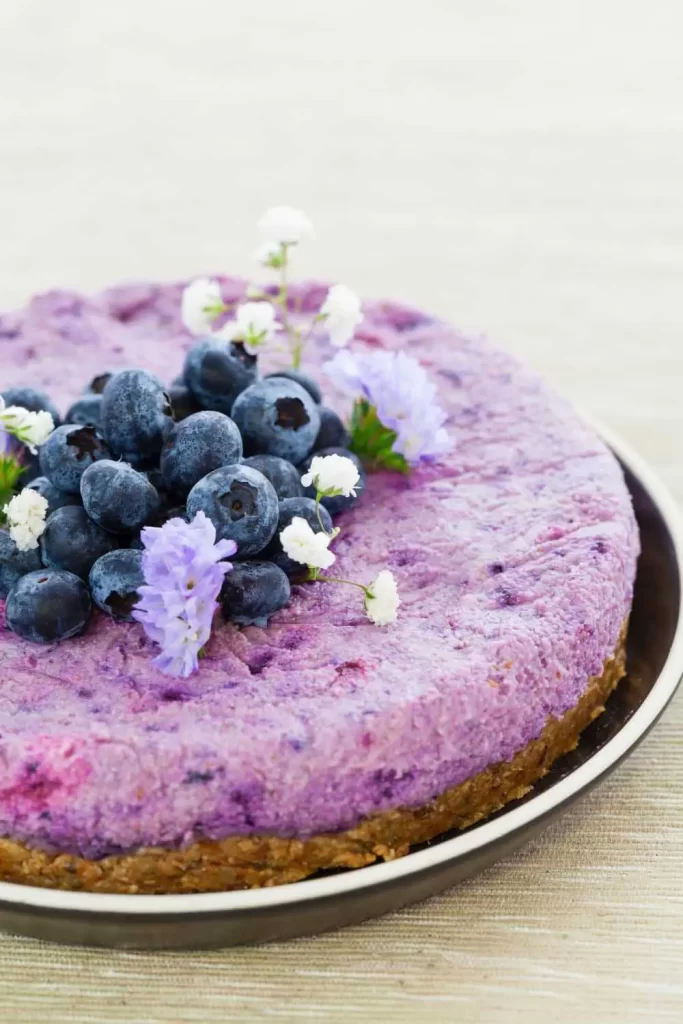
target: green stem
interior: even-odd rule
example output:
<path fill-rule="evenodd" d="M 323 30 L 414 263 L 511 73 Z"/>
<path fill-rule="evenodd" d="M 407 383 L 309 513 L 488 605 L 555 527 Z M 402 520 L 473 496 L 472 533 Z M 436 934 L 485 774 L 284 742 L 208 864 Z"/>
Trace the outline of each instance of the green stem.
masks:
<path fill-rule="evenodd" d="M 316 575 L 315 579 L 320 582 L 329 582 L 350 585 L 362 590 L 366 597 L 370 597 L 371 596 L 368 588 L 361 584 L 347 579 L 317 575 Z"/>
<path fill-rule="evenodd" d="M 281 248 L 279 292 L 275 299 L 276 304 L 280 306 L 282 324 L 289 341 L 293 369 L 300 369 L 302 354 L 302 341 L 300 331 L 292 325 L 289 314 L 288 303 L 288 291 L 289 287 L 288 276 L 288 258 L 289 250 L 286 243 L 282 243 Z"/>
<path fill-rule="evenodd" d="M 292 368 L 297 370 L 301 367 L 302 351 L 302 343 L 300 334 L 296 332 L 294 333 L 295 339 L 292 349 Z"/>
<path fill-rule="evenodd" d="M 324 525 L 321 517 L 321 513 L 320 509 L 321 505 L 321 495 L 319 491 L 316 492 L 315 507 L 316 515 L 322 531 L 326 536 L 332 536 L 328 532 Z"/>
<path fill-rule="evenodd" d="M 282 310 L 282 322 L 287 334 L 291 337 L 291 328 L 289 320 L 288 301 L 288 278 L 287 274 L 288 268 L 288 250 L 286 244 L 282 244 L 282 255 L 280 267 L 280 284 L 278 297 L 278 301 Z"/>

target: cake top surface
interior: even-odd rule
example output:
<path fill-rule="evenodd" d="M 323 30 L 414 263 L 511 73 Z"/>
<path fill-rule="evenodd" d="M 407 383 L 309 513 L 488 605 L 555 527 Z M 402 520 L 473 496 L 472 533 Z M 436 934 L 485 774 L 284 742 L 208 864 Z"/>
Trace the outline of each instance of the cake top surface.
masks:
<path fill-rule="evenodd" d="M 387 565 L 397 578 L 402 599 L 400 620 L 384 630 L 372 626 L 341 586 L 294 585 L 292 601 L 263 628 L 216 627 L 198 673 L 186 680 L 170 680 L 151 665 L 152 645 L 139 625 L 118 623 L 96 612 L 86 634 L 57 646 L 32 646 L 7 630 L 0 600 L 0 833 L 39 845 L 96 856 L 149 844 L 174 845 L 200 838 L 261 831 L 300 836 L 350 826 L 366 814 L 404 804 L 418 805 L 496 761 L 506 759 L 539 734 L 548 717 L 569 709 L 612 652 L 630 606 L 638 545 L 637 529 L 619 465 L 595 435 L 540 379 L 481 338 L 464 336 L 443 322 L 394 303 L 369 302 L 354 346 L 409 351 L 435 379 L 456 447 L 437 465 L 419 468 L 407 477 L 385 471 L 370 475 L 365 499 L 341 516 L 335 574 L 368 581 Z M 121 286 L 92 297 L 61 291 L 37 296 L 21 311 L 0 316 L 1 388 L 28 384 L 45 389 L 64 410 L 96 373 L 133 366 L 147 368 L 167 381 L 179 373 L 191 339 L 181 325 L 181 284 Z M 327 385 L 319 367 L 332 353 L 326 341 L 310 344 L 304 364 L 323 384 L 326 402 L 347 415 L 350 402 Z M 292 289 L 293 313 L 318 310 L 327 287 L 308 283 Z M 244 282 L 221 279 L 226 301 L 243 298 Z M 278 369 L 276 356 L 263 370 Z"/>

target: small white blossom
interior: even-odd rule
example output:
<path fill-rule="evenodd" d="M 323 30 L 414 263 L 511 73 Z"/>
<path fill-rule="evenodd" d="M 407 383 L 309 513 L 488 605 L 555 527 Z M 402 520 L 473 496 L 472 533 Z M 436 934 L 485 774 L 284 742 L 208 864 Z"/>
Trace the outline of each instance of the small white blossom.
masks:
<path fill-rule="evenodd" d="M 5 505 L 3 510 L 7 518 L 10 537 L 21 552 L 38 548 L 38 538 L 44 533 L 48 502 L 44 497 L 33 490 L 25 488 Z"/>
<path fill-rule="evenodd" d="M 213 321 L 220 315 L 224 308 L 218 281 L 205 278 L 199 278 L 190 283 L 183 291 L 181 306 L 181 316 L 183 324 L 191 334 L 198 336 L 210 333 Z"/>
<path fill-rule="evenodd" d="M 259 230 L 266 241 L 283 245 L 292 245 L 313 236 L 313 225 L 302 211 L 288 206 L 279 206 L 268 209 L 258 222 Z"/>
<path fill-rule="evenodd" d="M 302 478 L 302 483 L 304 487 L 314 486 L 320 495 L 329 497 L 341 495 L 347 496 L 356 496 L 356 486 L 359 482 L 360 476 L 357 466 L 351 459 L 335 454 L 327 456 L 315 456 L 312 460 L 309 470 Z"/>
<path fill-rule="evenodd" d="M 388 625 L 396 621 L 398 608 L 400 604 L 397 585 L 393 574 L 388 570 L 382 570 L 371 584 L 367 587 L 368 593 L 365 600 L 365 610 L 368 617 L 378 626 Z"/>
<path fill-rule="evenodd" d="M 254 255 L 255 261 L 265 267 L 274 268 L 279 268 L 282 264 L 283 255 L 281 243 L 272 241 L 267 241 L 258 249 Z"/>
<path fill-rule="evenodd" d="M 51 413 L 44 411 L 33 412 L 19 406 L 4 407 L 4 403 L 0 410 L 0 426 L 8 433 L 14 436 L 23 443 L 35 454 L 37 447 L 43 444 L 53 431 L 55 427 Z"/>
<path fill-rule="evenodd" d="M 316 569 L 327 569 L 335 562 L 335 555 L 329 551 L 329 544 L 333 538 L 322 532 L 315 533 L 308 522 L 301 517 L 296 516 L 292 521 L 280 534 L 280 539 L 283 549 L 287 555 L 295 561 Z"/>
<path fill-rule="evenodd" d="M 260 301 L 258 302 L 248 302 L 237 308 L 235 320 L 227 322 L 216 334 L 220 338 L 231 341 L 241 341 L 248 352 L 253 355 L 259 349 L 273 340 L 276 332 L 282 329 L 282 325 L 276 321 L 276 309 L 270 302 Z"/>
<path fill-rule="evenodd" d="M 339 348 L 343 347 L 352 339 L 356 327 L 363 321 L 363 314 L 359 297 L 350 289 L 341 284 L 331 286 L 319 314 L 325 318 L 327 328 L 332 345 Z"/>

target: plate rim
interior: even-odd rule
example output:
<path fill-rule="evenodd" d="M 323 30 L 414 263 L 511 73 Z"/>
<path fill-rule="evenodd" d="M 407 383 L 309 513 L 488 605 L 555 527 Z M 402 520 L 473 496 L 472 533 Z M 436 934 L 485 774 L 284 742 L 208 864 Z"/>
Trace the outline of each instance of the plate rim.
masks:
<path fill-rule="evenodd" d="M 392 861 L 382 862 L 324 878 L 305 880 L 266 888 L 197 894 L 118 894 L 79 892 L 30 886 L 0 881 L 0 902 L 35 911 L 59 911 L 86 915 L 129 916 L 137 918 L 166 918 L 177 915 L 210 915 L 271 909 L 330 898 L 400 880 L 472 854 L 545 817 L 602 777 L 635 747 L 659 717 L 673 696 L 683 675 L 683 599 L 679 606 L 675 632 L 667 659 L 649 694 L 627 723 L 590 758 L 548 789 L 502 815 L 484 822 L 474 829 Z M 628 442 L 593 416 L 581 410 L 581 415 L 646 489 L 664 520 L 673 544 L 680 587 L 683 594 L 683 517 L 675 500 L 659 476 Z"/>

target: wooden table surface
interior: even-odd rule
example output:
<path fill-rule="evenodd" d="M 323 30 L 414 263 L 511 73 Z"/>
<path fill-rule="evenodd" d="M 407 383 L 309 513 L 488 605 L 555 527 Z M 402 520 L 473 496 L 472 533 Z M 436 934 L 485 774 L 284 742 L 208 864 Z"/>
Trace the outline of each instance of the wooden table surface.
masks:
<path fill-rule="evenodd" d="M 88 289 L 136 275 L 166 278 L 215 269 L 248 271 L 258 214 L 268 205 L 288 201 L 309 211 L 319 239 L 301 252 L 301 272 L 342 280 L 367 294 L 401 297 L 491 335 L 538 366 L 565 392 L 621 432 L 657 467 L 680 501 L 683 497 L 683 79 L 680 55 L 683 7 L 672 0 L 516 0 L 343 0 L 257 0 L 232 4 L 224 0 L 123 0 L 87 4 L 72 0 L 2 0 L 0 21 L 0 308 L 22 303 L 31 292 L 57 285 Z M 151 955 L 62 949 L 0 936 L 0 1017 L 14 1024 L 144 1022 L 358 1021 L 603 1022 L 680 1021 L 683 1017 L 683 699 L 677 700 L 648 740 L 604 785 L 520 854 L 429 903 L 347 931 L 284 945 L 191 955 Z"/>

